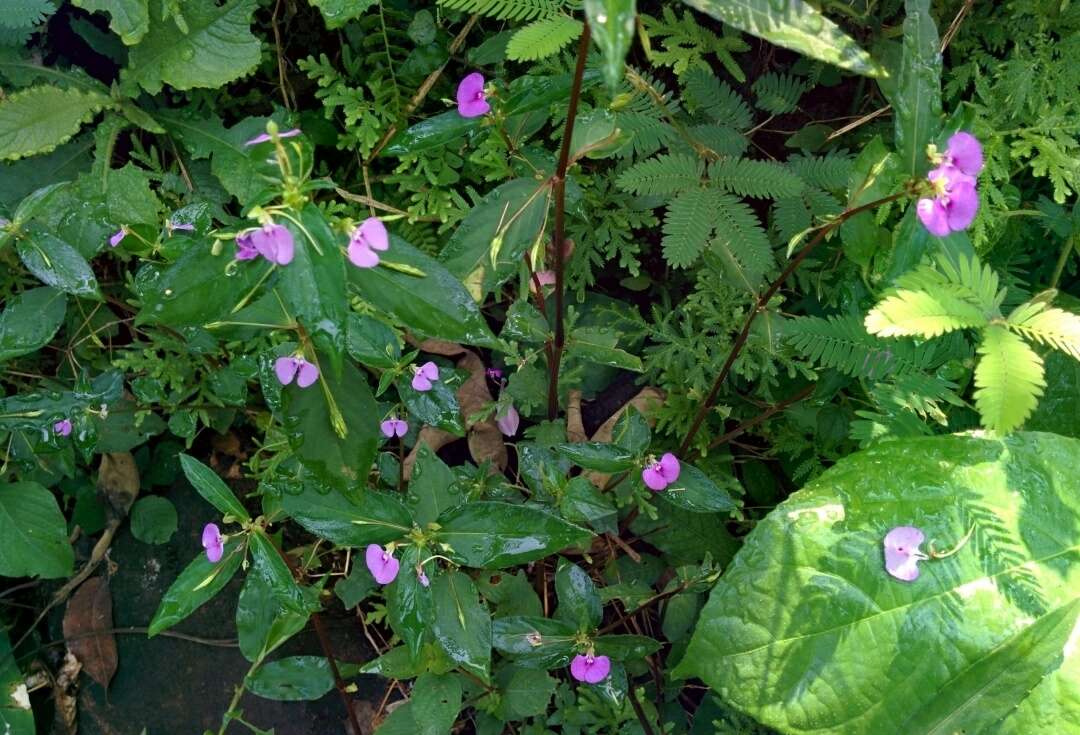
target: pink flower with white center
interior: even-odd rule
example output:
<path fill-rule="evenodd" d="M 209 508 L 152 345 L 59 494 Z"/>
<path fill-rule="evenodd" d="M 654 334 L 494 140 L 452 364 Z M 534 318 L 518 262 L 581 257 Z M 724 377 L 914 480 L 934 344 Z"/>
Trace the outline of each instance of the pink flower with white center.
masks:
<path fill-rule="evenodd" d="M 433 382 L 439 380 L 439 372 L 438 368 L 434 362 L 429 361 L 415 369 L 411 384 L 412 388 L 419 392 L 425 392 L 430 390 L 433 386 Z"/>
<path fill-rule="evenodd" d="M 201 540 L 208 559 L 212 563 L 217 563 L 222 558 L 224 545 L 224 540 L 217 525 L 212 523 L 208 523 L 204 527 Z"/>
<path fill-rule="evenodd" d="M 380 423 L 380 429 L 384 436 L 388 438 L 399 437 L 404 437 L 408 432 L 408 425 L 406 421 L 395 416 L 391 416 Z"/>
<path fill-rule="evenodd" d="M 356 227 L 351 236 L 347 251 L 349 260 L 354 265 L 361 268 L 371 268 L 378 265 L 380 258 L 376 251 L 386 251 L 389 247 L 389 239 L 388 232 L 384 224 L 377 217 L 369 217 Z"/>
<path fill-rule="evenodd" d="M 610 673 L 611 665 L 609 657 L 605 656 L 595 656 L 591 653 L 584 655 L 576 655 L 572 661 L 570 667 L 571 676 L 578 681 L 592 684 L 596 684 L 607 678 Z"/>
<path fill-rule="evenodd" d="M 274 365 L 275 374 L 282 385 L 290 385 L 295 378 L 298 387 L 305 388 L 316 382 L 319 377 L 319 370 L 316 365 L 299 356 L 285 356 L 276 359 Z"/>
<path fill-rule="evenodd" d="M 399 571 L 400 564 L 398 560 L 394 558 L 391 552 L 376 544 L 372 544 L 366 547 L 365 559 L 367 567 L 376 581 L 381 585 L 389 584 L 395 579 Z"/>
<path fill-rule="evenodd" d="M 486 99 L 485 86 L 485 80 L 482 74 L 474 71 L 462 79 L 458 86 L 456 95 L 458 111 L 462 117 L 470 118 L 479 117 L 487 114 L 491 108 Z"/>
<path fill-rule="evenodd" d="M 664 454 L 661 459 L 646 466 L 642 473 L 642 479 L 646 486 L 654 491 L 662 491 L 678 479 L 681 467 L 679 462 L 675 455 L 669 452 Z"/>
<path fill-rule="evenodd" d="M 930 558 L 919 549 L 925 537 L 920 529 L 910 526 L 901 526 L 892 529 L 885 537 L 883 541 L 886 569 L 889 574 L 898 579 L 909 582 L 915 580 L 919 575 L 918 562 Z"/>
<path fill-rule="evenodd" d="M 65 437 L 69 436 L 72 432 L 73 426 L 71 419 L 63 419 L 54 423 L 53 428 L 54 433 L 60 436 Z"/>

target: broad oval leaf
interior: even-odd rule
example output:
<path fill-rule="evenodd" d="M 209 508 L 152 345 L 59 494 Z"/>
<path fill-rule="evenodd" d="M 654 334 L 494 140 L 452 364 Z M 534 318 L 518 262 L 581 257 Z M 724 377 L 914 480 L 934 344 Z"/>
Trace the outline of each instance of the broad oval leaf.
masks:
<path fill-rule="evenodd" d="M 1080 457 L 1080 441 L 1049 434 L 1023 433 L 1001 440 L 970 434 L 889 441 L 845 459 L 783 503 L 757 525 L 713 591 L 676 675 L 698 675 L 740 709 L 782 732 L 848 733 L 857 732 L 988 733 L 1080 732 L 1080 658 L 1071 654 L 1080 608 L 1080 477 L 1074 472 Z M 912 583 L 894 579 L 885 571 L 881 540 L 891 528 L 916 525 L 940 551 L 954 546 L 973 528 L 972 536 L 953 556 L 919 563 L 920 576 Z"/>
<path fill-rule="evenodd" d="M 450 510 L 439 519 L 439 541 L 451 545 L 448 555 L 458 563 L 469 567 L 495 569 L 535 560 L 567 547 L 586 545 L 593 535 L 587 530 L 569 523 L 545 510 L 536 507 L 491 501 L 482 501 L 466 504 Z"/>
<path fill-rule="evenodd" d="M 302 701 L 319 699 L 333 688 L 334 682 L 328 659 L 324 656 L 292 656 L 264 664 L 245 680 L 245 685 L 249 691 L 262 698 L 283 701 Z"/>
<path fill-rule="evenodd" d="M 607 473 L 612 473 L 628 470 L 635 465 L 635 457 L 631 452 L 609 443 L 599 442 L 573 443 L 555 445 L 556 452 L 580 467 Z"/>
<path fill-rule="evenodd" d="M 181 467 L 188 480 L 200 495 L 223 514 L 232 516 L 240 521 L 250 521 L 251 517 L 232 491 L 211 468 L 201 462 L 186 454 L 180 453 L 179 458 Z"/>
<path fill-rule="evenodd" d="M 0 545 L 0 575 L 10 577 L 34 576 L 45 578 L 65 577 L 73 572 L 74 554 L 68 539 L 66 522 L 51 491 L 36 482 L 23 481 L 9 484 L 0 484 Z"/>
<path fill-rule="evenodd" d="M 382 544 L 399 539 L 410 531 L 412 520 L 408 510 L 396 496 L 367 489 L 360 491 L 334 489 L 307 482 L 299 494 L 286 492 L 283 496 L 283 509 L 295 520 L 307 530 L 340 546 L 363 547 L 373 543 Z"/>
<path fill-rule="evenodd" d="M 62 293 L 52 288 L 43 287 L 28 290 L 6 300 L 5 308 L 0 313 L 0 362 L 33 352 L 41 348 L 53 338 L 62 324 L 66 311 L 67 299 Z"/>
<path fill-rule="evenodd" d="M 25 267 L 45 284 L 61 291 L 79 296 L 100 298 L 99 287 L 95 276 L 88 262 L 75 248 L 50 233 L 34 227 L 27 236 L 17 241 L 16 250 Z"/>
<path fill-rule="evenodd" d="M 214 596 L 228 583 L 239 568 L 245 556 L 245 544 L 235 537 L 227 541 L 221 561 L 215 563 L 209 561 L 205 553 L 200 553 L 181 573 L 165 593 L 148 628 L 148 636 L 152 637 L 181 621 Z"/>
<path fill-rule="evenodd" d="M 721 487 L 702 471 L 695 467 L 686 463 L 682 463 L 678 480 L 659 493 L 658 497 L 683 509 L 699 513 L 721 512 L 734 510 L 737 506 L 728 490 Z M 735 489 L 738 481 L 730 475 L 725 478 L 725 483 Z"/>

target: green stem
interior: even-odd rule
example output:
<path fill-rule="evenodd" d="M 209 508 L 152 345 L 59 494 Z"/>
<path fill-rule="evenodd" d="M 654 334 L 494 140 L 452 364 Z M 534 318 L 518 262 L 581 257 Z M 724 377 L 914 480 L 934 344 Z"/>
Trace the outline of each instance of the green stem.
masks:
<path fill-rule="evenodd" d="M 226 711 L 223 715 L 221 725 L 217 735 L 224 735 L 227 729 L 229 724 L 233 719 L 231 715 L 235 712 L 246 688 L 245 683 L 254 673 L 262 663 L 261 658 L 254 662 L 241 682 L 237 687 Z"/>
<path fill-rule="evenodd" d="M 1074 236 L 1067 238 L 1059 255 L 1049 286 L 1050 289 L 1056 289 L 1062 276 L 1070 255 L 1074 247 Z"/>

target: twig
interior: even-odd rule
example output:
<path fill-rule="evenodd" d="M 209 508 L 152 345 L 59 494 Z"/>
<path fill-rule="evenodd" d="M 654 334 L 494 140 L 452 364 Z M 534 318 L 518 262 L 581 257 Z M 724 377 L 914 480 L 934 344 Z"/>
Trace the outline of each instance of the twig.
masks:
<path fill-rule="evenodd" d="M 680 454 L 686 453 L 708 412 L 712 407 L 736 359 L 746 345 L 752 325 L 758 314 L 765 309 L 771 299 L 791 275 L 825 238 L 830 233 L 854 215 L 910 195 L 906 190 L 842 212 L 834 219 L 820 227 L 815 237 L 791 259 L 784 270 L 757 299 L 707 396 L 699 408 L 679 449 Z"/>
<path fill-rule="evenodd" d="M 336 688 L 346 709 L 351 727 L 354 735 L 363 735 L 364 731 L 360 727 L 356 714 L 344 682 L 332 653 L 330 642 L 327 636 L 319 613 L 315 612 L 311 614 L 311 619 L 325 657 L 329 664 Z"/>
<path fill-rule="evenodd" d="M 610 624 L 599 630 L 597 635 L 603 635 L 610 632 L 638 614 L 649 608 L 656 603 L 685 591 L 691 585 L 686 582 L 672 589 L 655 595 L 649 598 L 633 610 L 626 613 L 623 619 Z"/>
<path fill-rule="evenodd" d="M 816 384 L 810 384 L 795 394 L 771 406 L 758 415 L 745 421 L 729 432 L 716 439 L 709 446 L 709 450 L 728 442 L 744 433 L 749 429 L 766 420 L 773 415 L 806 398 L 814 391 Z"/>
<path fill-rule="evenodd" d="M 144 635 L 149 633 L 149 627 L 126 627 L 92 631 L 68 636 L 64 638 L 44 644 L 44 647 L 52 647 L 62 645 L 69 641 L 84 638 L 118 634 L 137 634 Z M 166 630 L 158 633 L 157 635 L 186 641 L 213 647 L 230 648 L 235 648 L 239 645 L 237 639 L 212 639 L 195 636 L 174 631 Z"/>
<path fill-rule="evenodd" d="M 553 178 L 555 206 L 554 240 L 555 260 L 555 314 L 554 337 L 549 365 L 548 416 L 551 421 L 557 418 L 559 404 L 558 393 L 559 368 L 565 344 L 564 305 L 564 293 L 566 249 L 565 236 L 565 188 L 570 149 L 590 39 L 590 26 L 585 24 L 579 40 L 577 60 L 569 100 L 566 123 L 557 167 Z"/>
<path fill-rule="evenodd" d="M 649 722 L 640 704 L 637 699 L 637 691 L 635 687 L 629 694 L 628 698 L 634 710 L 642 729 L 646 735 L 655 735 L 655 731 Z"/>
<path fill-rule="evenodd" d="M 290 101 L 287 74 L 286 76 L 285 58 L 283 50 L 281 36 L 277 22 L 278 14 L 281 8 L 281 0 L 277 0 L 271 18 L 271 24 L 273 33 L 275 40 L 275 44 L 279 81 L 279 87 L 286 110 L 291 112 L 295 103 Z"/>

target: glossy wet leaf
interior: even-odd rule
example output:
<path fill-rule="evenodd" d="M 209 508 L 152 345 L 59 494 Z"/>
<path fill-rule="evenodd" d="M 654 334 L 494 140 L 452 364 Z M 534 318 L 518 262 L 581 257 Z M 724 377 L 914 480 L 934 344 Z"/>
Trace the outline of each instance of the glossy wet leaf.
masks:
<path fill-rule="evenodd" d="M 511 305 L 508 311 L 501 335 L 502 339 L 533 343 L 542 343 L 546 341 L 551 331 L 548 322 L 538 309 L 526 301 L 518 300 Z"/>
<path fill-rule="evenodd" d="M 369 316 L 350 313 L 348 317 L 346 340 L 346 348 L 350 356 L 364 365 L 386 369 L 395 367 L 401 355 L 398 339 L 392 329 L 382 322 Z"/>
<path fill-rule="evenodd" d="M 495 619 L 492 627 L 494 648 L 503 654 L 512 658 L 520 666 L 532 668 L 550 669 L 566 666 L 574 655 L 574 640 L 577 633 L 577 625 L 566 621 L 536 616 L 513 616 Z"/>
<path fill-rule="evenodd" d="M 300 388 L 294 383 L 281 391 L 285 401 L 285 427 L 290 445 L 305 468 L 322 483 L 341 489 L 357 488 L 364 483 L 374 461 L 379 439 L 377 408 L 365 375 L 350 363 L 345 362 L 339 379 L 328 369 L 323 370 L 318 381 L 307 388 Z M 346 432 L 344 438 L 336 430 L 325 392 L 329 392 L 338 407 Z"/>
<path fill-rule="evenodd" d="M 246 578 L 237 603 L 236 614 L 236 626 L 240 651 L 246 659 L 253 662 L 261 659 L 305 627 L 309 617 L 307 611 L 299 612 L 283 608 L 279 603 L 273 589 L 259 574 L 249 574 Z M 304 591 L 309 604 L 318 607 L 318 590 L 314 587 L 308 587 Z"/>
<path fill-rule="evenodd" d="M 884 70 L 850 37 L 812 5 L 804 0 L 684 0 L 685 3 L 733 27 L 756 36 L 776 45 L 795 51 L 816 60 L 826 62 L 865 76 L 884 76 Z"/>
<path fill-rule="evenodd" d="M 583 476 L 578 476 L 570 480 L 564 488 L 559 500 L 559 509 L 564 518 L 572 522 L 591 527 L 599 532 L 617 533 L 618 514 L 612 496 L 604 493 Z"/>
<path fill-rule="evenodd" d="M 678 480 L 656 495 L 665 501 L 689 511 L 700 513 L 706 513 L 730 511 L 737 507 L 730 492 L 737 492 L 738 484 L 734 476 L 714 474 L 716 481 L 711 477 L 692 465 L 682 463 Z"/>
<path fill-rule="evenodd" d="M 282 503 L 284 510 L 305 529 L 340 546 L 363 547 L 373 543 L 382 544 L 402 538 L 412 526 L 411 514 L 397 496 L 368 489 L 342 490 L 307 482 L 299 493 L 284 492 Z"/>
<path fill-rule="evenodd" d="M 383 264 L 376 268 L 365 269 L 352 267 L 348 268 L 348 277 L 361 296 L 383 312 L 394 317 L 419 336 L 438 338 L 462 344 L 496 348 L 499 344 L 490 330 L 476 302 L 462 284 L 444 265 L 423 253 L 401 238 L 391 235 L 390 249 L 381 255 Z M 401 264 L 424 275 L 402 272 L 387 263 Z"/>
<path fill-rule="evenodd" d="M 934 137 L 941 125 L 941 58 L 937 28 L 930 11 L 930 0 L 905 0 L 905 18 L 903 26 L 903 55 L 896 83 L 896 90 L 891 100 L 895 113 L 896 146 L 904 172 L 910 175 L 918 175 L 926 172 L 930 165 L 926 155 L 926 146 Z"/>
<path fill-rule="evenodd" d="M 585 13 L 592 31 L 593 40 L 601 50 L 603 61 L 602 67 L 605 81 L 610 90 L 615 90 L 618 84 L 623 78 L 625 58 L 633 41 L 635 29 L 636 9 L 636 0 L 585 0 L 584 5 Z"/>
<path fill-rule="evenodd" d="M 90 386 L 72 391 L 53 391 L 16 394 L 0 400 L 0 430 L 27 429 L 51 431 L 53 422 L 78 415 L 90 408 L 99 409 L 102 404 L 112 404 L 120 397 L 123 386 L 123 375 L 118 371 L 112 370 L 95 377 Z"/>
<path fill-rule="evenodd" d="M 625 661 L 639 660 L 661 649 L 661 643 L 655 639 L 647 636 L 633 635 L 606 635 L 595 638 L 595 649 L 597 655 L 605 655 L 614 660 Z"/>
<path fill-rule="evenodd" d="M 165 593 L 149 626 L 148 636 L 152 637 L 178 623 L 216 595 L 231 579 L 239 568 L 244 557 L 244 543 L 233 537 L 226 543 L 224 553 L 220 561 L 216 563 L 210 562 L 205 553 L 200 553 L 180 574 Z"/>
<path fill-rule="evenodd" d="M 323 656 L 292 656 L 265 663 L 244 681 L 247 689 L 257 696 L 278 701 L 303 701 L 319 699 L 334 687 L 334 679 L 327 659 Z"/>
<path fill-rule="evenodd" d="M 644 369 L 641 359 L 637 356 L 617 347 L 618 335 L 608 328 L 585 327 L 574 330 L 567 342 L 567 354 L 587 362 L 615 367 L 641 373 Z"/>
<path fill-rule="evenodd" d="M 231 516 L 240 521 L 249 521 L 251 517 L 242 504 L 232 491 L 212 469 L 193 457 L 186 454 L 179 454 L 180 465 L 187 479 L 201 496 L 223 514 Z"/>
<path fill-rule="evenodd" d="M 475 586 L 468 576 L 458 571 L 447 571 L 434 578 L 431 583 L 431 591 L 434 602 L 433 630 L 434 636 L 449 658 L 462 668 L 485 681 L 489 681 L 492 640 L 492 622 L 487 608 L 480 600 Z"/>
<path fill-rule="evenodd" d="M 484 121 L 484 117 L 467 118 L 460 115 L 457 109 L 452 109 L 421 121 L 398 133 L 383 150 L 383 154 L 400 156 L 425 151 L 453 143 L 459 145 L 471 131 L 480 129 Z"/>
<path fill-rule="evenodd" d="M 572 85 L 572 75 L 568 73 L 560 75 L 542 77 L 534 76 L 523 76 L 513 80 L 510 84 L 509 93 L 506 100 L 505 107 L 509 116 L 518 115 L 548 107 L 554 103 L 567 101 Z M 586 89 L 599 81 L 601 73 L 589 68 L 583 75 L 582 88 Z"/>
<path fill-rule="evenodd" d="M 562 456 L 581 467 L 607 473 L 613 473 L 631 469 L 635 464 L 635 457 L 630 452 L 610 443 L 598 442 L 582 442 L 556 445 L 555 450 Z"/>
<path fill-rule="evenodd" d="M 19 669 L 16 658 L 13 654 L 7 632 L 0 630 L 0 726 L 4 726 L 11 735 L 34 735 L 35 729 L 33 712 L 29 705 L 29 698 L 25 688 L 24 677 Z M 22 699 L 25 693 L 26 699 Z"/>
<path fill-rule="evenodd" d="M 39 577 L 47 579 L 65 577 L 73 572 L 74 554 L 68 539 L 66 522 L 51 491 L 36 482 L 23 481 L 0 484 L 0 545 L 0 576 L 13 577 Z"/>
<path fill-rule="evenodd" d="M 1040 732 L 1050 722 L 1058 732 L 1080 727 L 1076 705 L 1080 684 L 1080 660 L 1069 655 L 1080 608 L 1075 557 L 1080 544 L 1080 479 L 1073 470 L 1080 456 L 1080 441 L 1050 434 L 1020 433 L 1003 440 L 971 435 L 943 436 L 885 442 L 844 459 L 779 506 L 757 525 L 711 594 L 689 648 L 675 675 L 696 675 L 762 723 L 787 732 Z M 884 534 L 897 525 L 916 525 L 939 550 L 952 547 L 974 526 L 973 538 L 949 558 L 919 563 L 920 576 L 910 584 L 887 575 L 881 550 Z"/>
<path fill-rule="evenodd" d="M 537 507 L 490 501 L 479 501 L 460 506 L 443 515 L 438 521 L 441 527 L 438 536 L 441 542 L 449 544 L 453 549 L 446 554 L 459 563 L 468 567 L 496 569 L 535 560 L 567 547 L 587 545 L 592 536 L 590 532 Z"/>
<path fill-rule="evenodd" d="M 651 433 L 648 423 L 642 414 L 632 404 L 628 404 L 626 408 L 619 417 L 613 429 L 611 441 L 615 445 L 635 454 L 640 454 L 647 449 L 651 440 Z"/>
<path fill-rule="evenodd" d="M 407 373 L 399 379 L 397 385 L 398 393 L 406 407 L 409 418 L 450 433 L 460 437 L 465 435 L 465 425 L 455 390 L 444 382 L 449 371 L 443 367 L 438 381 L 434 381 L 431 389 L 427 391 L 418 391 L 411 387 L 411 376 Z"/>
<path fill-rule="evenodd" d="M 252 572 L 262 578 L 272 591 L 276 602 L 288 612 L 302 614 L 307 611 L 307 602 L 289 567 L 280 552 L 266 534 L 259 529 L 249 533 L 249 547 L 251 554 Z"/>
<path fill-rule="evenodd" d="M 416 523 L 422 527 L 436 520 L 444 512 L 464 502 L 465 498 L 461 488 L 457 485 L 453 472 L 430 448 L 426 443 L 422 443 L 418 450 L 409 483 L 406 504 L 411 512 Z"/>
<path fill-rule="evenodd" d="M 395 580 L 384 588 L 387 605 L 387 619 L 392 629 L 405 643 L 414 659 L 419 657 L 425 641 L 430 639 L 434 617 L 434 605 L 432 588 L 421 585 L 415 568 L 421 560 L 420 551 L 416 546 L 410 546 L 398 551 L 400 570 Z"/>
<path fill-rule="evenodd" d="M 575 630 L 588 631 L 597 627 L 602 620 L 602 603 L 595 584 L 584 569 L 565 560 L 560 560 L 555 577 L 555 586 L 558 605 L 555 614 L 556 618 L 567 622 L 575 626 Z"/>
<path fill-rule="evenodd" d="M 38 228 L 31 228 L 30 232 L 16 243 L 16 252 L 26 268 L 46 285 L 61 291 L 75 295 L 100 299 L 100 292 L 96 278 L 88 262 L 75 248 L 52 234 Z"/>
<path fill-rule="evenodd" d="M 66 312 L 67 300 L 63 293 L 52 288 L 42 287 L 24 291 L 7 299 L 0 315 L 0 362 L 34 352 L 52 340 L 62 324 Z"/>

